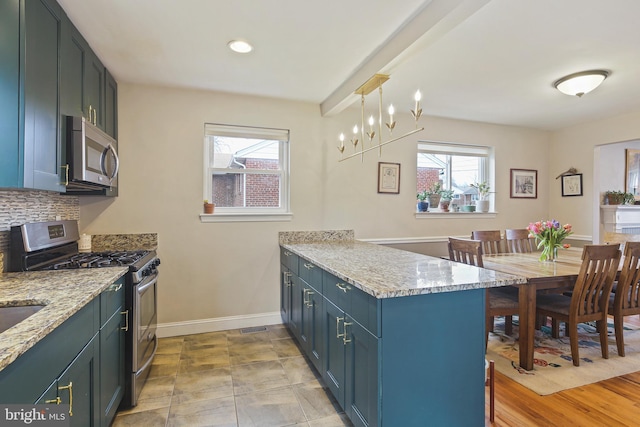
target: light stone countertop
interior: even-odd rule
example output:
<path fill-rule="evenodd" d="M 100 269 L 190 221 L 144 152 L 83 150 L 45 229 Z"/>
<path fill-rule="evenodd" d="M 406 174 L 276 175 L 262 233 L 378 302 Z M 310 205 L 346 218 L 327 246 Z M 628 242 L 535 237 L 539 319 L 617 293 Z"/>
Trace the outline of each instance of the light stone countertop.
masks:
<path fill-rule="evenodd" d="M 281 241 L 281 246 L 340 278 L 378 299 L 424 294 L 436 293 L 505 286 L 526 283 L 525 278 L 454 262 L 447 260 L 356 240 L 341 240 L 307 243 L 286 243 Z"/>
<path fill-rule="evenodd" d="M 22 305 L 26 301 L 36 304 L 46 304 L 44 308 L 0 334 L 0 371 L 6 367 L 92 300 L 128 271 L 128 267 L 105 267 L 107 268 L 8 273 L 0 274 L 0 307 Z"/>

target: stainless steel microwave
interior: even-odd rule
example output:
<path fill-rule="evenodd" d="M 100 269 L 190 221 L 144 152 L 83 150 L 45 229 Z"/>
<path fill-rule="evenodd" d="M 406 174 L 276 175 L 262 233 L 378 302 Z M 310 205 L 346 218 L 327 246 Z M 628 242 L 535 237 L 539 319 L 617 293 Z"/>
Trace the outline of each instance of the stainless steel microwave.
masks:
<path fill-rule="evenodd" d="M 117 177 L 119 166 L 119 161 L 117 153 L 117 141 L 82 117 L 68 116 L 66 125 L 67 137 L 67 152 L 68 174 L 66 182 L 67 189 L 76 190 L 91 190 L 117 187 Z"/>

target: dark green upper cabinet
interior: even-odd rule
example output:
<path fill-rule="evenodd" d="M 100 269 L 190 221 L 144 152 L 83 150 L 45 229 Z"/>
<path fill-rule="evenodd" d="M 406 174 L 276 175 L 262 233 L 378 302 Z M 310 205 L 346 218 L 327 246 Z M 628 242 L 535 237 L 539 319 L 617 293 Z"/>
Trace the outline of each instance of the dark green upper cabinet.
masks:
<path fill-rule="evenodd" d="M 105 132 L 117 140 L 117 83 L 111 74 L 105 68 L 105 109 L 104 107 L 105 115 Z"/>
<path fill-rule="evenodd" d="M 28 188 L 58 191 L 64 191 L 61 178 L 63 157 L 59 103 L 60 73 L 60 49 L 62 30 L 62 9 L 54 0 L 35 0 L 31 1 L 7 0 L 0 4 L 0 17 L 3 36 L 0 54 L 3 98 L 0 102 L 0 113 L 3 123 L 7 119 L 7 133 L 1 132 L 2 166 L 0 173 L 0 187 Z"/>
<path fill-rule="evenodd" d="M 81 34 L 69 19 L 65 15 L 62 44 L 62 67 L 63 73 L 61 97 L 62 110 L 64 115 L 82 116 L 113 137 L 117 137 L 117 84 Z"/>

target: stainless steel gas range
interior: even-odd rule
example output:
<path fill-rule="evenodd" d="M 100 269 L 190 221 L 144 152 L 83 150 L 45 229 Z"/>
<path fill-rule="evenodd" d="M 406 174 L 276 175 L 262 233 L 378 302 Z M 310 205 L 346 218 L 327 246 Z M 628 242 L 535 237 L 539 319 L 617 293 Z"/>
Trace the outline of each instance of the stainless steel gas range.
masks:
<path fill-rule="evenodd" d="M 29 223 L 11 228 L 10 271 L 28 271 L 125 266 L 129 268 L 125 278 L 125 307 L 126 319 L 125 364 L 127 377 L 123 407 L 135 406 L 142 388 L 149 374 L 158 344 L 156 335 L 157 323 L 157 307 L 158 267 L 160 260 L 154 250 L 79 253 L 78 246 L 79 233 L 77 221 L 65 220 L 47 222 Z"/>

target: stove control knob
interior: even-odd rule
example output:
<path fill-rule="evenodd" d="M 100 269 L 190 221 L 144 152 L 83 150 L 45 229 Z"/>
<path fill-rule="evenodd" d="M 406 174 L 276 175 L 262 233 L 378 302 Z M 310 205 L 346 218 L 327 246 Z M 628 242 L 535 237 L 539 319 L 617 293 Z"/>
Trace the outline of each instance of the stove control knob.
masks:
<path fill-rule="evenodd" d="M 155 266 L 159 266 L 161 263 L 160 259 L 158 257 L 154 262 Z"/>

